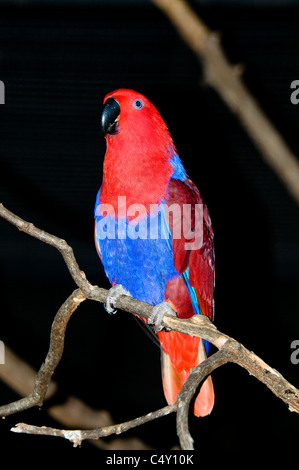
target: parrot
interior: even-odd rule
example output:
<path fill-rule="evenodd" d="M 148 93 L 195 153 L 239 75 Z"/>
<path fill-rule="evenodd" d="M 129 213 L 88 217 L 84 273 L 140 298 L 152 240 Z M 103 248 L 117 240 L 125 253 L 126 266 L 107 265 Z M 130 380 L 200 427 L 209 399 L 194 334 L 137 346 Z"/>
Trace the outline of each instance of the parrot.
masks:
<path fill-rule="evenodd" d="M 208 357 L 209 343 L 203 339 L 161 327 L 162 316 L 167 313 L 186 319 L 198 314 L 205 315 L 214 322 L 215 263 L 213 227 L 207 206 L 203 202 L 199 191 L 186 172 L 165 122 L 156 107 L 142 94 L 133 90 L 121 88 L 107 94 L 104 98 L 101 119 L 102 130 L 106 140 L 106 150 L 104 158 L 102 183 L 96 197 L 94 213 L 94 226 L 95 246 L 111 286 L 105 308 L 110 313 L 115 313 L 113 304 L 118 295 L 126 294 L 153 305 L 153 315 L 147 322 L 144 318 L 145 327 L 151 329 L 160 346 L 163 391 L 168 404 L 174 403 L 191 370 Z M 194 416 L 201 417 L 209 415 L 214 407 L 214 389 L 212 379 L 209 375 L 202 384 L 194 402 Z"/>

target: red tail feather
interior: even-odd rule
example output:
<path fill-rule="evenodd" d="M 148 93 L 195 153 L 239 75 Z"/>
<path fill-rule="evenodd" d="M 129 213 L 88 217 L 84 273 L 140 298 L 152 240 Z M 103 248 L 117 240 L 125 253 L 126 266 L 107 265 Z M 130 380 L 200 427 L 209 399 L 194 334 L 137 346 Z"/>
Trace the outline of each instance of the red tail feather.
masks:
<path fill-rule="evenodd" d="M 205 349 L 202 341 L 197 337 L 193 337 L 173 331 L 166 332 L 164 330 L 158 333 L 162 348 L 161 354 L 162 366 L 162 377 L 164 394 L 169 405 L 176 401 L 176 397 L 190 374 L 190 369 L 201 363 L 206 357 Z M 202 385 L 195 401 L 194 412 L 195 416 L 205 416 L 211 413 L 214 405 L 214 392 L 212 378 L 209 376 Z"/>

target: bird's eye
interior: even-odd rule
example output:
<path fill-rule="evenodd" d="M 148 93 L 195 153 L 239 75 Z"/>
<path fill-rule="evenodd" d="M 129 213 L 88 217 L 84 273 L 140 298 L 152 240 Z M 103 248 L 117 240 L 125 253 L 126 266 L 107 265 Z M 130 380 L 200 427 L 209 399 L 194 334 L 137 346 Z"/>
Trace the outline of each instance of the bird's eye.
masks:
<path fill-rule="evenodd" d="M 133 103 L 134 108 L 139 109 L 141 109 L 143 107 L 143 103 L 142 100 L 138 99 L 136 99 Z"/>

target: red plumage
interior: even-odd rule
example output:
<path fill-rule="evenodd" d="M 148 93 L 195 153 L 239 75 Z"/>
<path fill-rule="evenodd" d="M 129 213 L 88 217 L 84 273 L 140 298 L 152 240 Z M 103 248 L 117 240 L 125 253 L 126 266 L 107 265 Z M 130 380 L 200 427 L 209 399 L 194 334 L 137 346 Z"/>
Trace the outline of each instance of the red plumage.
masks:
<path fill-rule="evenodd" d="M 214 316 L 214 274 L 215 270 L 214 263 L 213 230 L 207 208 L 203 203 L 197 188 L 189 178 L 184 182 L 171 179 L 168 186 L 168 198 L 166 203 L 169 207 L 173 204 L 179 204 L 182 210 L 176 212 L 183 217 L 183 206 L 189 204 L 191 208 L 191 217 L 190 230 L 184 237 L 182 232 L 180 238 L 172 240 L 173 256 L 176 271 L 183 274 L 188 267 L 190 286 L 194 288 L 201 313 L 213 320 Z M 172 331 L 168 332 L 163 331 L 158 334 L 164 354 L 162 354 L 162 368 L 164 391 L 169 403 L 172 403 L 189 375 L 190 370 L 206 358 L 205 348 L 200 338 L 187 336 L 181 333 Z M 165 290 L 165 300 L 170 301 L 177 313 L 178 317 L 188 318 L 194 315 L 194 311 L 188 290 L 182 276 L 167 282 Z M 211 376 L 204 383 L 195 401 L 194 412 L 196 416 L 204 416 L 210 413 L 214 404 L 214 394 Z M 202 211 L 202 242 L 200 248 L 192 250 L 190 248 L 194 238 L 190 238 L 195 229 L 195 210 L 200 207 Z M 178 224 L 181 229 L 184 225 L 181 219 L 177 221 L 170 211 L 169 223 L 172 234 Z"/>
<path fill-rule="evenodd" d="M 170 212 L 169 225 L 172 234 L 171 245 L 174 267 L 177 274 L 165 283 L 164 300 L 170 302 L 180 318 L 189 318 L 196 313 L 190 296 L 194 294 L 201 313 L 213 320 L 214 314 L 214 254 L 212 225 L 207 208 L 203 203 L 197 188 L 184 172 L 178 177 L 174 177 L 175 169 L 171 161 L 177 153 L 166 124 L 157 110 L 146 97 L 132 90 L 119 89 L 106 95 L 104 103 L 112 97 L 119 107 L 120 111 L 114 122 L 118 131 L 106 135 L 107 146 L 104 164 L 103 181 L 99 195 L 100 204 L 112 204 L 117 218 L 118 214 L 118 195 L 126 196 L 126 206 L 137 203 L 143 205 L 149 212 L 151 204 L 163 204 L 168 207 L 175 203 L 181 208 L 188 204 L 191 209 L 190 220 L 184 221 L 185 211 Z M 193 337 L 173 331 L 168 332 L 164 331 L 157 333 L 162 349 L 162 375 L 164 392 L 168 403 L 174 402 L 191 369 L 207 357 L 203 341 L 197 337 Z M 204 416 L 212 411 L 214 400 L 214 394 L 211 376 L 203 384 L 195 401 L 194 412 L 196 416 Z M 202 244 L 195 250 L 193 244 L 195 237 L 189 237 L 197 228 L 196 222 L 199 208 L 202 216 Z M 186 226 L 190 228 L 177 239 L 173 236 L 178 227 Z M 137 99 L 142 102 L 142 107 L 138 110 L 133 106 Z M 134 259 L 128 259 L 128 263 L 134 263 Z M 149 298 L 142 300 L 151 301 L 150 292 Z M 129 291 L 131 286 L 124 285 Z"/>

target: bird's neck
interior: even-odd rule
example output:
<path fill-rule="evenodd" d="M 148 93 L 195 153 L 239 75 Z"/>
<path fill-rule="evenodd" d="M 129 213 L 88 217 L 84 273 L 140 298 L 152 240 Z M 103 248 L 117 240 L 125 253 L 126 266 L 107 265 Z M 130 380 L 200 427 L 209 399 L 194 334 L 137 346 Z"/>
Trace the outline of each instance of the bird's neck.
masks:
<path fill-rule="evenodd" d="M 108 145 L 104 162 L 103 182 L 101 187 L 100 198 L 101 203 L 110 204 L 113 208 L 116 215 L 118 215 L 119 202 L 121 197 L 122 204 L 125 200 L 127 208 L 134 204 L 142 204 L 149 213 L 151 204 L 158 204 L 163 199 L 167 198 L 167 188 L 173 169 L 169 161 L 170 151 L 161 153 L 161 149 L 144 150 L 144 148 L 135 148 L 129 152 L 124 148 L 118 150 Z"/>

